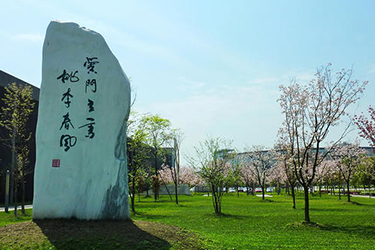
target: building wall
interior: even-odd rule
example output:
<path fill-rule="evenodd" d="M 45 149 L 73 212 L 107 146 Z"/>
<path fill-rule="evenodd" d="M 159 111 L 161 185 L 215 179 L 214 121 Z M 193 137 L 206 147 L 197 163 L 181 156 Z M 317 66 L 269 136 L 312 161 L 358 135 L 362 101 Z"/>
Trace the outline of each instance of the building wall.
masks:
<path fill-rule="evenodd" d="M 15 83 L 18 85 L 28 85 L 32 87 L 33 92 L 32 97 L 35 102 L 34 110 L 28 122 L 27 126 L 32 135 L 31 139 L 29 143 L 30 155 L 29 153 L 30 164 L 28 168 L 32 173 L 26 176 L 26 201 L 32 201 L 33 195 L 33 172 L 35 165 L 35 133 L 37 121 L 38 108 L 39 98 L 39 88 L 36 87 L 9 74 L 5 72 L 0 70 L 0 111 L 4 104 L 3 100 L 6 87 L 10 84 Z M 5 174 L 7 169 L 9 169 L 11 162 L 11 151 L 8 145 L 9 141 L 9 136 L 8 131 L 4 128 L 0 126 L 0 204 L 3 204 L 5 199 Z"/>

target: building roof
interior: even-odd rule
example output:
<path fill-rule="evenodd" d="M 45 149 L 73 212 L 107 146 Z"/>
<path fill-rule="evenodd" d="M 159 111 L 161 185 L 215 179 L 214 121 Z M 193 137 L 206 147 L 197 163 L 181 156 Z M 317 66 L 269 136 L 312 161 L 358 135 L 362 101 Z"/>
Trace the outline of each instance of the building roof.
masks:
<path fill-rule="evenodd" d="M 0 86 L 4 87 L 8 87 L 10 85 L 8 84 L 16 83 L 17 85 L 30 86 L 32 87 L 33 92 L 32 96 L 33 100 L 38 101 L 39 101 L 39 94 L 40 90 L 39 88 L 28 83 L 24 81 L 5 72 L 1 70 L 0 71 Z"/>

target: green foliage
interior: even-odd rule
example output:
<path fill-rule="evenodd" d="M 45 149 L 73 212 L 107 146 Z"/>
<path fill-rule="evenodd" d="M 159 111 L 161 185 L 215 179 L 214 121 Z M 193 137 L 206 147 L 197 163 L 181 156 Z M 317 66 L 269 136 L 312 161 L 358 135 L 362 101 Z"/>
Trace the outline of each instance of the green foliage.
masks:
<path fill-rule="evenodd" d="M 27 133 L 26 126 L 28 120 L 32 112 L 34 105 L 32 101 L 32 91 L 31 86 L 17 86 L 16 83 L 12 83 L 12 84 L 5 88 L 5 98 L 1 99 L 4 101 L 4 105 L 1 109 L 0 120 L 0 125 L 4 127 L 10 132 L 12 137 L 16 135 L 18 139 L 28 140 L 30 137 L 30 133 Z M 12 133 L 15 129 L 16 134 Z"/>
<path fill-rule="evenodd" d="M 172 139 L 173 132 L 171 128 L 171 124 L 169 120 L 163 118 L 158 115 L 147 114 L 140 117 L 135 117 L 135 120 L 130 122 L 135 124 L 136 130 L 134 130 L 142 135 L 142 143 L 148 147 L 148 151 L 147 155 L 152 157 L 148 157 L 149 161 L 154 169 L 154 175 L 158 176 L 158 170 L 160 170 L 163 163 L 166 157 L 166 153 L 164 148 L 168 142 Z M 157 201 L 158 193 L 154 193 L 155 200 Z M 133 136 L 137 136 L 137 133 L 133 133 Z M 151 177 L 151 174 L 145 177 Z"/>
<path fill-rule="evenodd" d="M 152 183 L 151 181 L 152 187 L 152 189 L 155 195 L 156 195 L 155 197 L 159 198 L 159 191 L 161 187 L 161 181 L 157 175 L 153 175 L 152 178 Z"/>
<path fill-rule="evenodd" d="M 368 186 L 373 185 L 375 185 L 375 157 L 373 156 L 371 157 L 369 157 L 363 161 L 363 163 L 358 166 L 358 170 L 356 173 L 354 178 L 357 183 L 360 184 Z"/>
<path fill-rule="evenodd" d="M 22 200 L 24 200 L 25 192 L 24 179 L 26 174 L 28 174 L 26 167 L 29 163 L 29 152 L 28 143 L 31 138 L 31 132 L 28 131 L 27 127 L 27 123 L 34 107 L 34 103 L 32 99 L 32 90 L 31 86 L 18 86 L 14 83 L 5 88 L 5 96 L 2 100 L 4 101 L 4 106 L 1 107 L 0 120 L 0 125 L 7 129 L 9 133 L 9 139 L 7 144 L 11 148 L 12 154 L 12 162 L 10 172 L 10 180 L 11 178 L 10 187 L 10 195 L 11 203 L 13 198 L 17 208 L 17 192 L 18 183 L 21 183 L 22 193 Z M 17 209 L 15 211 L 15 215 L 17 218 Z"/>
<path fill-rule="evenodd" d="M 140 127 L 146 135 L 146 139 L 148 144 L 153 148 L 155 156 L 156 157 L 158 156 L 163 158 L 165 153 L 162 148 L 169 139 L 170 141 L 172 135 L 171 124 L 169 120 L 161 117 L 158 115 L 144 115 L 140 120 Z"/>
<path fill-rule="evenodd" d="M 224 193 L 224 188 L 228 186 L 232 182 L 234 178 L 231 164 L 230 163 L 234 155 L 230 153 L 232 150 L 230 148 L 231 143 L 221 138 L 208 138 L 202 144 L 201 142 L 199 147 L 195 147 L 196 152 L 195 157 L 190 158 L 190 164 L 198 170 L 201 177 L 208 185 L 212 194 L 212 202 L 214 209 L 215 213 L 219 215 L 221 214 L 221 209 L 222 197 Z"/>

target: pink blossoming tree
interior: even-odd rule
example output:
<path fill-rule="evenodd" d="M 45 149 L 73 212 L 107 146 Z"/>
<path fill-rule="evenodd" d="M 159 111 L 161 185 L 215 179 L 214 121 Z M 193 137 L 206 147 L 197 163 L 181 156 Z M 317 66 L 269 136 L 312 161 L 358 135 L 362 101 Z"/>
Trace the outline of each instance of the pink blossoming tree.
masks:
<path fill-rule="evenodd" d="M 366 152 L 365 150 L 361 149 L 359 145 L 359 141 L 352 144 L 348 143 L 341 144 L 336 146 L 332 153 L 332 157 L 336 160 L 336 165 L 339 171 L 341 176 L 344 180 L 346 184 L 348 202 L 350 202 L 350 184 L 352 180 L 353 175 L 365 158 Z"/>
<path fill-rule="evenodd" d="M 358 100 L 366 85 L 367 81 L 361 83 L 357 80 L 351 80 L 352 70 L 347 70 L 343 69 L 335 74 L 332 74 L 330 69 L 331 64 L 321 68 L 316 71 L 315 76 L 307 85 L 301 85 L 295 80 L 288 86 L 280 86 L 281 95 L 278 101 L 282 109 L 284 116 L 284 121 L 281 130 L 282 141 L 286 141 L 292 156 L 294 172 L 298 181 L 304 189 L 305 203 L 305 221 L 310 223 L 309 192 L 315 178 L 317 168 L 327 155 L 330 149 L 323 153 L 319 150 L 327 137 L 331 128 L 339 124 L 347 108 Z M 347 128 L 335 141 L 332 145 L 338 144 L 347 133 Z"/>
<path fill-rule="evenodd" d="M 363 138 L 369 141 L 373 148 L 374 146 L 375 148 L 375 109 L 371 106 L 368 107 L 369 118 L 362 114 L 359 116 L 354 116 L 354 119 L 355 123 L 359 129 L 360 130 L 359 135 Z"/>

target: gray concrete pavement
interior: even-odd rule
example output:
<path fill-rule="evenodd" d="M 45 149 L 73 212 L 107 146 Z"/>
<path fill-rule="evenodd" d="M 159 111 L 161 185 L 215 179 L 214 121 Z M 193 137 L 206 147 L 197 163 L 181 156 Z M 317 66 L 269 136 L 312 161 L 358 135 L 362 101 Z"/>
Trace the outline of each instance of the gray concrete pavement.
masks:
<path fill-rule="evenodd" d="M 32 205 L 25 205 L 25 209 L 29 209 L 32 208 Z M 9 211 L 13 211 L 14 210 L 14 206 L 10 206 L 9 209 Z M 0 212 L 5 211 L 5 207 L 0 207 Z M 18 206 L 19 211 L 21 208 L 21 206 Z"/>

